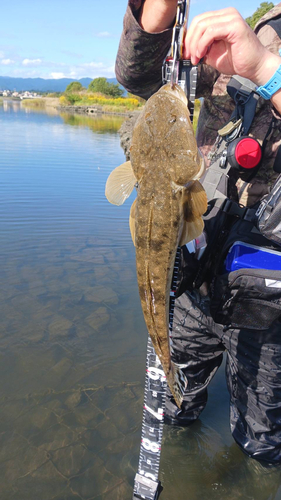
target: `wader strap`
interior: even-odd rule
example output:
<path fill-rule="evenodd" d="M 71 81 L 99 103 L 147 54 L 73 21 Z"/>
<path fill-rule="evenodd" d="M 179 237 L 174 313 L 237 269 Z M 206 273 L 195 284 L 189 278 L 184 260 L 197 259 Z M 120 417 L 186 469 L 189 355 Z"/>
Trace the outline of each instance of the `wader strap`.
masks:
<path fill-rule="evenodd" d="M 208 200 L 217 199 L 225 199 L 227 195 L 228 179 L 228 173 L 231 168 L 229 164 L 224 168 L 221 166 L 227 163 L 226 161 L 226 141 L 222 138 L 221 143 L 216 152 L 216 158 L 206 171 L 201 180 L 200 181 L 205 189 Z"/>
<path fill-rule="evenodd" d="M 222 211 L 228 215 L 237 217 L 250 222 L 254 222 L 257 219 L 256 214 L 256 209 L 251 209 L 237 203 L 231 200 L 227 199 L 226 199 L 224 204 L 221 208 Z"/>
<path fill-rule="evenodd" d="M 235 118 L 237 119 L 241 117 L 243 118 L 243 124 L 241 132 L 241 135 L 247 135 L 252 123 L 255 113 L 258 100 L 260 96 L 255 92 L 256 86 L 253 82 L 245 78 L 236 75 L 232 77 L 227 86 L 228 93 L 233 99 L 236 105 L 234 113 Z"/>
<path fill-rule="evenodd" d="M 214 164 L 214 166 L 210 166 L 201 182 L 206 192 L 208 200 L 215 199 L 225 199 L 227 195 L 228 176 L 227 174 L 230 168 L 230 167 L 224 170 L 220 167 Z"/>
<path fill-rule="evenodd" d="M 250 222 L 254 222 L 257 218 L 257 209 L 248 208 L 242 205 L 239 205 L 238 203 L 227 198 L 223 199 L 222 197 L 212 201 L 212 208 L 208 215 L 204 215 L 204 220 L 206 221 L 214 216 L 214 213 L 218 213 L 219 210 L 227 215 L 236 217 Z"/>

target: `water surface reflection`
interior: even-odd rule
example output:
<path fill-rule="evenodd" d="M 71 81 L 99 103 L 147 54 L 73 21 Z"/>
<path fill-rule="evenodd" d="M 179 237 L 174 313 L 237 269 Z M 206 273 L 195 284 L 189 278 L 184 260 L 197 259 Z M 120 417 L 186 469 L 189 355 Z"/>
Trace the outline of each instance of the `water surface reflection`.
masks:
<path fill-rule="evenodd" d="M 1 156 L 0 242 L 1 246 L 0 287 L 1 404 L 0 409 L 0 497 L 4 500 L 130 500 L 138 458 L 142 406 L 146 336 L 136 283 L 134 250 L 130 238 L 128 224 L 130 201 L 117 209 L 104 200 L 104 185 L 109 172 L 124 160 L 117 132 L 122 119 L 118 117 L 95 118 L 54 114 L 22 109 L 17 102 L 0 108 L 1 134 L 0 138 Z M 233 442 L 228 428 L 228 400 L 223 371 L 220 370 L 211 386 L 208 405 L 199 422 L 186 429 L 165 428 L 160 480 L 164 484 L 163 500 L 235 499 L 264 500 L 281 499 L 279 469 L 266 469 L 244 455 Z"/>

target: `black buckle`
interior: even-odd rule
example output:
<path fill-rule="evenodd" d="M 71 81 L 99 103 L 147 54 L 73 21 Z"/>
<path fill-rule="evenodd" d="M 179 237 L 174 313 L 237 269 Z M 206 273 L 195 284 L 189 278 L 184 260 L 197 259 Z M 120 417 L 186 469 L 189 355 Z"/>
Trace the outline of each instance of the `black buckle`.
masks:
<path fill-rule="evenodd" d="M 221 210 L 228 215 L 243 219 L 250 222 L 254 222 L 256 218 L 256 209 L 252 209 L 239 204 L 229 199 L 226 199 L 224 204 Z"/>
<path fill-rule="evenodd" d="M 239 218 L 244 218 L 244 216 L 247 210 L 247 208 L 242 205 L 240 205 L 237 203 L 229 199 L 226 199 L 225 202 L 224 206 L 222 207 L 222 211 L 226 213 L 228 215 L 235 216 Z"/>

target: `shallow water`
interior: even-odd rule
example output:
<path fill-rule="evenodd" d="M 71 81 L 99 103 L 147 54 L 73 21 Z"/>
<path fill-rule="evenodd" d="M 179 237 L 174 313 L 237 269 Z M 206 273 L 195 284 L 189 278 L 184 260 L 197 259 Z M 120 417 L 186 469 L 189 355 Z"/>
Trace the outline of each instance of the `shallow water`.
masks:
<path fill-rule="evenodd" d="M 133 245 L 130 238 L 128 224 L 130 201 L 118 208 L 107 203 L 104 197 L 104 185 L 109 172 L 124 160 L 117 131 L 123 120 L 118 117 L 95 118 L 21 109 L 20 103 L 6 102 L 0 109 L 0 171 L 1 187 L 0 210 L 0 317 L 0 345 L 1 349 L 0 378 L 0 500 L 130 500 L 138 460 L 145 363 L 146 333 L 137 291 Z M 228 399 L 223 370 L 220 369 L 210 388 L 208 405 L 198 422 L 188 429 L 165 428 L 160 477 L 164 488 L 161 498 L 165 500 L 233 499 L 260 500 L 281 499 L 280 469 L 266 469 L 244 455 L 231 438 L 228 421 Z"/>

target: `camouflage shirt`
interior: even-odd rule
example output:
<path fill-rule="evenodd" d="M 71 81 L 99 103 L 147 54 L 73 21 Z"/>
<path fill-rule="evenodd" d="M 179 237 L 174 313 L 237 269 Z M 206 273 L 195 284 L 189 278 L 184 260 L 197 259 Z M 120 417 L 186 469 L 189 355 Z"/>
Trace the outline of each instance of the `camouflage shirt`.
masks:
<path fill-rule="evenodd" d="M 119 82 L 129 91 L 146 99 L 159 89 L 162 83 L 162 65 L 171 44 L 172 28 L 159 33 L 148 33 L 141 28 L 137 20 L 143 0 L 130 0 L 124 19 L 124 25 L 116 61 L 116 75 Z M 227 92 L 226 87 L 230 77 L 222 74 L 206 64 L 199 64 L 198 71 L 197 98 L 204 97 L 198 122 L 197 133 L 197 143 L 208 165 L 208 154 L 213 150 L 218 131 L 229 119 L 234 108 L 234 103 Z M 257 107 L 256 113 L 249 133 L 262 144 L 274 115 L 277 119 L 268 139 L 260 169 L 254 180 L 250 183 L 246 183 L 239 179 L 236 184 L 240 202 L 251 205 L 267 193 L 270 186 L 278 175 L 272 170 L 277 150 L 281 142 L 281 123 L 280 116 L 274 109 L 270 101 L 260 98 Z M 267 24 L 268 21 L 281 16 L 281 3 L 279 3 L 264 16 L 260 19 L 255 28 L 255 32 L 263 45 L 276 54 L 281 46 L 281 41 L 273 28 Z"/>

